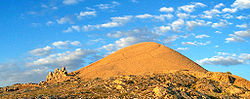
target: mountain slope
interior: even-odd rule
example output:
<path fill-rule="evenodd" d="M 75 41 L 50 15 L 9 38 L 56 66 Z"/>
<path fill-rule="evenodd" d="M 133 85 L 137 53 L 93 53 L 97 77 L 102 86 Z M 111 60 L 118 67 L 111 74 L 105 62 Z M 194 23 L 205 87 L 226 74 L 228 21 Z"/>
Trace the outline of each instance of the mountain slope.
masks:
<path fill-rule="evenodd" d="M 163 45 L 157 43 L 151 42 L 144 42 L 142 43 L 136 44 L 119 50 L 116 52 L 92 64 L 74 72 L 72 72 L 76 74 L 81 78 L 86 78 L 105 77 L 109 77 L 121 75 L 127 75 L 131 74 L 135 75 L 149 73 L 161 73 L 166 72 L 170 70 L 186 70 L 202 72 L 206 72 L 206 70 L 191 60 L 177 52 Z"/>

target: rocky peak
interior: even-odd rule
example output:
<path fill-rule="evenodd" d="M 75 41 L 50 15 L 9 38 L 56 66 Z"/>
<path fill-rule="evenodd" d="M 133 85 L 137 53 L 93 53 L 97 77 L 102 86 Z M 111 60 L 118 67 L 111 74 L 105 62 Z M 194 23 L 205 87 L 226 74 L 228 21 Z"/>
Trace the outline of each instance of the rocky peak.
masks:
<path fill-rule="evenodd" d="M 63 67 L 60 69 L 57 68 L 53 71 L 55 72 L 49 72 L 49 74 L 48 74 L 45 82 L 48 83 L 53 83 L 63 81 L 68 78 L 69 78 L 69 76 L 67 72 L 65 67 Z"/>

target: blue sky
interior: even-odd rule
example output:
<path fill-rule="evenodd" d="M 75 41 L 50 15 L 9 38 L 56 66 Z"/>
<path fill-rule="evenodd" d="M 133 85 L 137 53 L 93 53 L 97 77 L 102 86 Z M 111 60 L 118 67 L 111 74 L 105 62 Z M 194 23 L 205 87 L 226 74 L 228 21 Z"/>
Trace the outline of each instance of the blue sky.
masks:
<path fill-rule="evenodd" d="M 44 80 L 49 71 L 65 66 L 71 71 L 76 70 L 104 57 L 105 56 L 121 48 L 141 42 L 158 42 L 178 51 L 196 62 L 209 71 L 213 71 L 224 72 L 229 71 L 236 75 L 243 77 L 250 80 L 250 53 L 249 48 L 250 28 L 250 0 L 194 0 L 108 0 L 2 0 L 0 3 L 1 8 L 0 29 L 1 48 L 0 49 L 1 54 L 0 59 L 0 86 L 10 85 L 15 83 L 36 82 Z"/>

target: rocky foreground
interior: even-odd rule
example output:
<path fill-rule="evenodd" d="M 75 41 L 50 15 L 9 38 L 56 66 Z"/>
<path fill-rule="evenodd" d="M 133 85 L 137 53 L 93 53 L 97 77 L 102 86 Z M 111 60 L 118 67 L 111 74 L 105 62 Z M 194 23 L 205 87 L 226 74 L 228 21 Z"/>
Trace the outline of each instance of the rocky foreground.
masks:
<path fill-rule="evenodd" d="M 207 72 L 179 71 L 172 71 L 166 73 L 156 74 L 134 75 L 127 75 L 115 77 L 105 78 L 86 79 L 84 80 L 77 77 L 73 77 L 69 79 L 64 81 L 51 84 L 43 82 L 39 84 L 16 84 L 8 87 L 0 88 L 0 98 L 47 98 L 51 99 L 56 98 L 158 98 L 156 97 L 162 98 L 179 99 L 177 98 L 198 99 L 225 98 L 225 99 L 244 98 L 246 99 L 250 97 L 250 85 L 249 81 L 234 75 L 228 72 L 227 73 L 213 72 Z"/>

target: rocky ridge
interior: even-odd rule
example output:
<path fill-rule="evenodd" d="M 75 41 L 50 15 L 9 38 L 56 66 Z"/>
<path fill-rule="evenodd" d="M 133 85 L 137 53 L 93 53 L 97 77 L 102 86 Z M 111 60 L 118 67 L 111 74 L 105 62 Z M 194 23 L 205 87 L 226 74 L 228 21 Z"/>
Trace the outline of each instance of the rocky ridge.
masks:
<path fill-rule="evenodd" d="M 99 78 L 87 79 L 83 80 L 79 78 L 71 78 L 62 82 L 52 83 L 54 84 L 45 83 L 41 85 L 38 84 L 27 87 L 20 87 L 23 85 L 15 85 L 7 87 L 15 89 L 10 91 L 5 91 L 5 88 L 0 88 L 0 98 L 45 98 L 49 99 L 54 98 L 146 98 L 166 98 L 175 99 L 179 98 L 192 99 L 215 99 L 213 98 L 226 99 L 244 98 L 246 99 L 250 97 L 250 92 L 249 87 L 250 83 L 249 81 L 231 74 L 230 73 L 208 72 L 204 73 L 200 72 L 186 71 L 168 71 L 170 72 L 163 73 L 144 75 L 124 75 L 115 77 L 105 78 Z"/>

